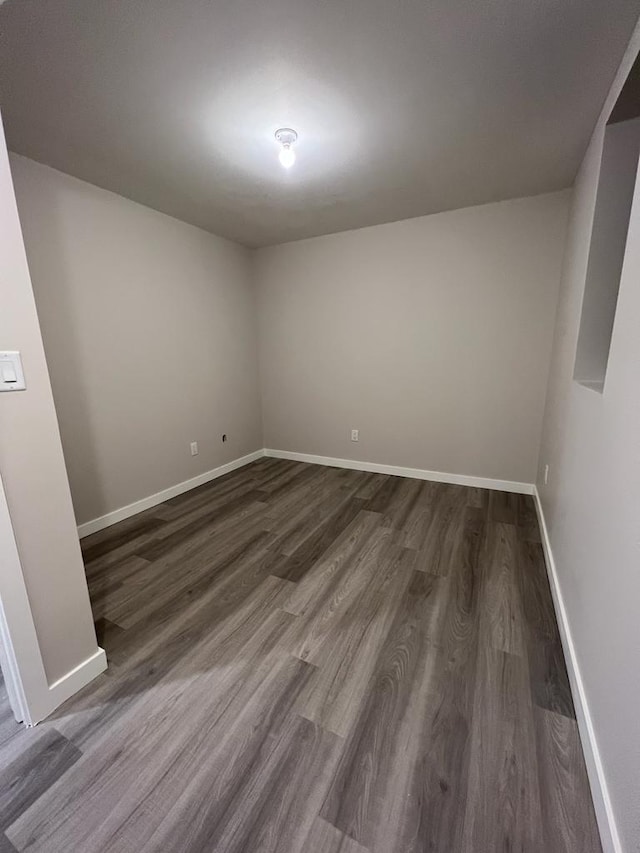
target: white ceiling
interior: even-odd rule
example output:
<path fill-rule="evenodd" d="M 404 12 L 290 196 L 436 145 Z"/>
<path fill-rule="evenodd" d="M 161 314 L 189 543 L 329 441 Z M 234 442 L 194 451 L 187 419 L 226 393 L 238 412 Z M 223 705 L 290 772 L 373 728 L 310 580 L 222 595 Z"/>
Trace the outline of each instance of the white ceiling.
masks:
<path fill-rule="evenodd" d="M 259 246 L 569 186 L 640 10 L 640 0 L 108 0 L 9 0 L 0 7 L 0 93 L 10 149 L 249 246 Z M 297 164 L 288 173 L 278 164 L 274 130 L 289 125 L 298 131 Z"/>

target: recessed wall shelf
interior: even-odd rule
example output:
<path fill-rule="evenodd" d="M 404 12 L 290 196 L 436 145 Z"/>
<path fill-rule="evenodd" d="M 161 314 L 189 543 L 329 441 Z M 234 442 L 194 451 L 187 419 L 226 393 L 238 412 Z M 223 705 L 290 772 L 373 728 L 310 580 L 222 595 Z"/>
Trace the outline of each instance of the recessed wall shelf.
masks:
<path fill-rule="evenodd" d="M 603 393 L 616 309 L 640 154 L 640 59 L 637 59 L 606 124 L 598 184 L 574 371 L 574 380 L 587 388 Z"/>

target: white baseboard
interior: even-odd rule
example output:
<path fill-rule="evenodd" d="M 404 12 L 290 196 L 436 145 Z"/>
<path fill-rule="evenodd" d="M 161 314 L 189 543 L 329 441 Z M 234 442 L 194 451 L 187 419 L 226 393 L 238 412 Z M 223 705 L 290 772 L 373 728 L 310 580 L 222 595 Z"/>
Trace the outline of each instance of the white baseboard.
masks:
<path fill-rule="evenodd" d="M 78 525 L 78 536 L 82 538 L 103 529 L 172 498 L 215 479 L 265 456 L 317 464 L 426 480 L 525 494 L 533 494 L 533 484 L 402 467 L 366 462 L 271 449 L 260 449 L 202 474 L 87 522 Z"/>
<path fill-rule="evenodd" d="M 179 495 L 224 475 L 264 456 L 264 451 L 261 449 L 175 485 L 102 516 L 79 525 L 78 530 L 79 537 L 83 538 L 87 536 Z"/>
<path fill-rule="evenodd" d="M 93 654 L 62 677 L 49 685 L 48 698 L 49 706 L 42 718 L 46 716 L 107 669 L 107 659 L 104 650 L 99 646 Z"/>
<path fill-rule="evenodd" d="M 419 469 L 394 466 L 384 464 L 337 458 L 265 448 L 263 452 L 265 456 L 330 466 L 425 480 L 524 494 L 533 494 L 534 486 L 530 483 L 525 483 Z"/>
<path fill-rule="evenodd" d="M 604 853 L 623 853 L 618 834 L 603 767 L 599 752 L 595 733 L 590 715 L 584 686 L 579 667 L 555 562 L 538 490 L 534 485 L 534 494 L 535 504 L 542 535 L 542 541 L 546 565 L 572 692 L 580 736 L 599 830 Z"/>

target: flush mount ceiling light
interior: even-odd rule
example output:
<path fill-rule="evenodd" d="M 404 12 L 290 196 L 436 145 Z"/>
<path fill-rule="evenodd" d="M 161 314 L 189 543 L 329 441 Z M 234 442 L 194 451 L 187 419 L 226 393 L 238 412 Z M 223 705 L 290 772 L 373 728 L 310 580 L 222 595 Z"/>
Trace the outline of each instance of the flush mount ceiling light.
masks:
<path fill-rule="evenodd" d="M 294 164 L 296 157 L 295 152 L 292 146 L 296 141 L 298 136 L 295 130 L 288 128 L 282 128 L 276 131 L 275 136 L 276 140 L 280 143 L 281 147 L 279 154 L 279 161 L 284 168 L 289 168 Z"/>

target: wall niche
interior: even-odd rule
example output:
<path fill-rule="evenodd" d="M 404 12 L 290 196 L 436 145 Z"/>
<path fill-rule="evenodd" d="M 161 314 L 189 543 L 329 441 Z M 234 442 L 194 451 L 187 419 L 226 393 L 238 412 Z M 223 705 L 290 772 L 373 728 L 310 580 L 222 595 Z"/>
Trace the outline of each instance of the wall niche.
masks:
<path fill-rule="evenodd" d="M 640 153 L 640 57 L 638 57 L 625 83 L 606 125 L 603 145 L 578 340 L 573 380 L 600 393 L 604 391 L 605 380 L 626 245 Z"/>

